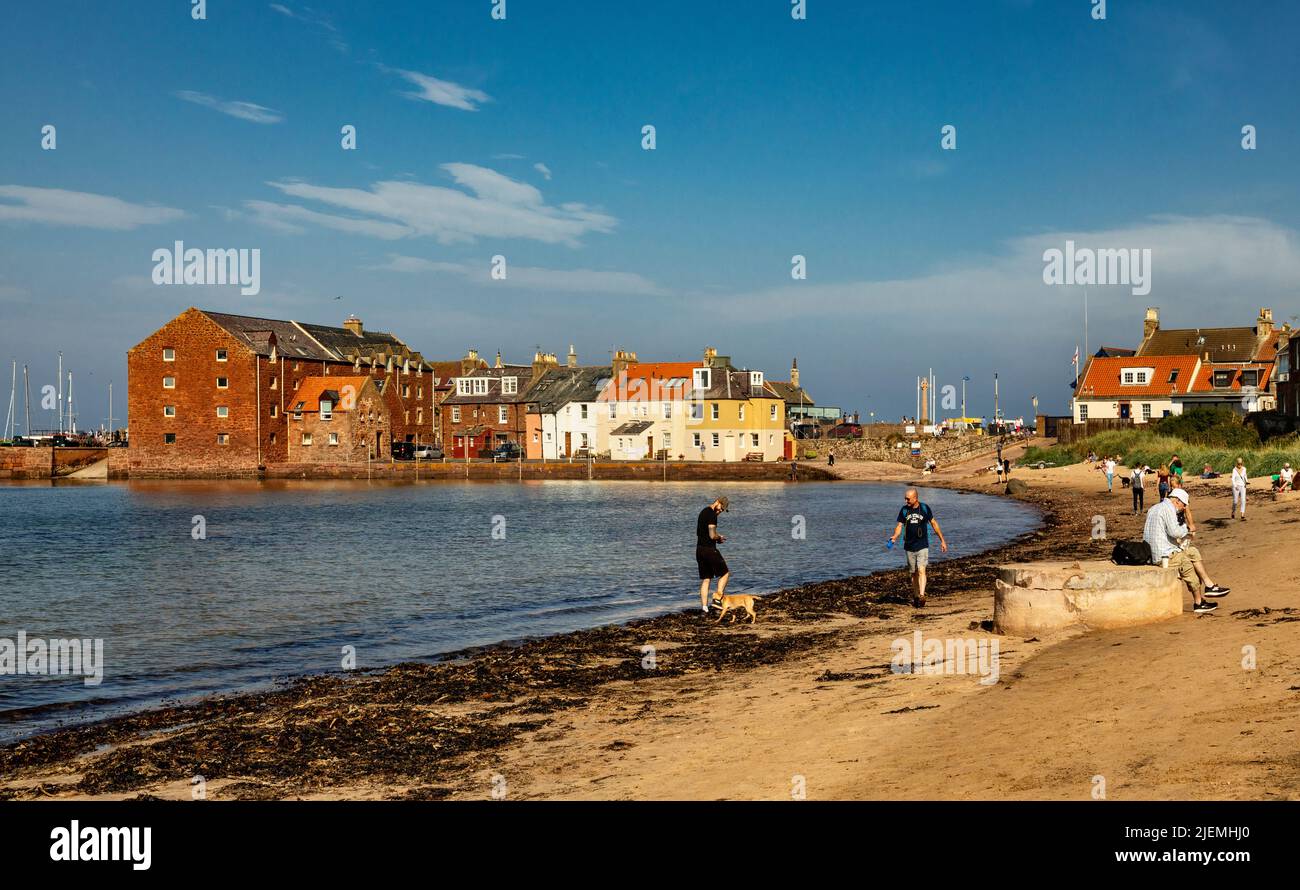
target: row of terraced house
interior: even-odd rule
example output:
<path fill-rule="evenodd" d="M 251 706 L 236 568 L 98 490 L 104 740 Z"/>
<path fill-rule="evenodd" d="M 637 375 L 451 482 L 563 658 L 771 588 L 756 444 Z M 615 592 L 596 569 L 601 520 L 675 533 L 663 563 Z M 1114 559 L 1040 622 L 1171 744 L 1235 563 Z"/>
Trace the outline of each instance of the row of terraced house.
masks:
<path fill-rule="evenodd" d="M 762 371 L 739 367 L 710 347 L 695 361 L 641 362 L 632 351 L 616 351 L 609 364 L 581 366 L 572 345 L 562 365 L 554 353 L 536 353 L 531 364 L 489 363 L 471 349 L 460 359 L 433 362 L 392 334 L 367 330 L 359 318 L 349 317 L 341 327 L 221 313 L 190 308 L 128 351 L 129 469 L 139 475 L 249 475 L 271 464 L 338 464 L 391 459 L 395 442 L 437 446 L 451 459 L 473 459 L 510 442 L 524 458 L 542 460 L 576 459 L 703 461 L 782 460 L 793 452 L 788 413 L 816 405 L 800 385 L 796 360 L 787 380 L 769 380 Z"/>

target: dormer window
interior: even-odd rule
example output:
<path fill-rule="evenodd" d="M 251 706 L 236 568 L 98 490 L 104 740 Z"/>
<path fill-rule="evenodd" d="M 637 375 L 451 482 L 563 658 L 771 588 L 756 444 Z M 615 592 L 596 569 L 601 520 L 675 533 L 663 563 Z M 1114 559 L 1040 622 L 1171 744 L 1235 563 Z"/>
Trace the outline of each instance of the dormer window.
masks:
<path fill-rule="evenodd" d="M 697 368 L 693 370 L 693 376 L 694 388 L 697 390 L 707 390 L 711 388 L 711 368 Z"/>
<path fill-rule="evenodd" d="M 293 411 L 294 411 L 294 420 L 301 420 L 304 406 L 304 402 L 300 401 L 295 404 Z"/>
<path fill-rule="evenodd" d="M 471 394 L 471 382 L 469 378 L 457 378 L 456 380 L 457 396 L 467 396 Z"/>
<path fill-rule="evenodd" d="M 750 382 L 751 388 L 762 389 L 764 382 L 764 376 L 762 371 L 754 371 L 750 373 Z"/>
<path fill-rule="evenodd" d="M 327 421 L 332 419 L 333 402 L 329 399 L 323 398 L 320 401 L 320 419 L 323 421 Z"/>
<path fill-rule="evenodd" d="M 487 378 L 471 378 L 473 394 L 476 395 L 486 395 L 488 391 L 488 386 L 489 382 Z"/>
<path fill-rule="evenodd" d="M 518 391 L 518 378 L 513 376 L 502 378 L 502 395 L 515 395 Z"/>
<path fill-rule="evenodd" d="M 1232 380 L 1232 370 L 1216 370 L 1213 374 L 1213 385 L 1217 388 L 1230 387 Z"/>
<path fill-rule="evenodd" d="M 1123 385 L 1136 385 L 1143 386 L 1149 383 L 1155 370 L 1151 368 L 1124 368 L 1122 372 L 1121 380 Z"/>

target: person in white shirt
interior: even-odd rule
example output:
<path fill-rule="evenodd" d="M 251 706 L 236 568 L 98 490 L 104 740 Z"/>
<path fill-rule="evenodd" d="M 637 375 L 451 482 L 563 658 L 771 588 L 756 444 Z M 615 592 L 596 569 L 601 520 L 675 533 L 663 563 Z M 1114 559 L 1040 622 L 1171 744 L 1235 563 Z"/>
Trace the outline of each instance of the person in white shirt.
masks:
<path fill-rule="evenodd" d="M 1148 511 L 1144 526 L 1143 539 L 1151 549 L 1153 565 L 1164 565 L 1167 558 L 1167 567 L 1176 570 L 1180 578 L 1192 593 L 1194 612 L 1201 613 L 1213 611 L 1218 605 L 1207 598 L 1226 596 L 1231 590 L 1213 583 L 1204 567 L 1200 552 L 1190 541 L 1191 532 L 1183 519 L 1189 503 L 1189 496 L 1183 488 L 1176 488 L 1165 498 Z"/>
<path fill-rule="evenodd" d="M 1242 458 L 1237 458 L 1232 473 L 1231 481 L 1233 506 L 1232 511 L 1233 518 L 1239 517 L 1243 522 L 1246 518 L 1246 496 L 1248 479 L 1247 472 Z"/>
<path fill-rule="evenodd" d="M 1103 467 L 1107 482 L 1108 488 L 1108 493 L 1113 493 L 1113 481 L 1117 464 L 1113 458 L 1108 456 L 1104 462 Z"/>
<path fill-rule="evenodd" d="M 1289 462 L 1286 462 L 1280 472 L 1280 478 L 1283 490 L 1292 488 L 1294 483 L 1294 472 Z"/>

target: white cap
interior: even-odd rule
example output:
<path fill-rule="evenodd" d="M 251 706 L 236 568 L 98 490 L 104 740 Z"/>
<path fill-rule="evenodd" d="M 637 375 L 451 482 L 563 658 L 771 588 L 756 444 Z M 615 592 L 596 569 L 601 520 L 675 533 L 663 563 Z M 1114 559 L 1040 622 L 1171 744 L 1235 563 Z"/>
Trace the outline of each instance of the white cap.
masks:
<path fill-rule="evenodd" d="M 1169 497 L 1172 498 L 1176 498 L 1182 502 L 1185 506 L 1189 504 L 1189 497 L 1186 491 L 1181 488 L 1176 488 L 1170 492 Z"/>

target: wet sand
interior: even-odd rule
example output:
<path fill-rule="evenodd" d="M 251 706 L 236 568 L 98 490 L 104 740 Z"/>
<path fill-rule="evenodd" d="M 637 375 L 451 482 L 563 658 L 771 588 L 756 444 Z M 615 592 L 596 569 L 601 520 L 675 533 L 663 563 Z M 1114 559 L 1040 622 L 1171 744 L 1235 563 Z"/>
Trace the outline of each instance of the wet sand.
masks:
<path fill-rule="evenodd" d="M 1300 541 L 1300 502 L 1273 503 L 1255 492 L 1247 523 L 1231 521 L 1227 481 L 1189 482 L 1200 547 L 1216 580 L 1234 589 L 1215 614 L 1178 619 L 1120 631 L 1065 634 L 1043 639 L 1000 638 L 1000 682 L 987 686 L 970 674 L 894 674 L 891 642 L 913 635 L 991 640 L 993 565 L 1042 558 L 1105 558 L 1114 542 L 1092 540 L 1093 515 L 1105 515 L 1110 537 L 1141 537 L 1126 489 L 1108 497 L 1100 473 L 1080 466 L 1013 473 L 1030 484 L 1020 498 L 1044 509 L 1044 527 L 995 552 L 949 561 L 932 549 L 929 606 L 911 609 L 902 570 L 809 585 L 762 598 L 758 625 L 717 625 L 696 611 L 472 652 L 444 664 L 404 665 L 374 673 L 313 678 L 270 693 L 227 697 L 53 733 L 0 750 L 0 798 L 191 798 L 193 777 L 202 775 L 207 798 L 636 799 L 786 799 L 801 791 L 810 799 L 1088 799 L 1102 776 L 1109 799 L 1300 797 L 1300 573 L 1291 557 Z M 899 465 L 838 462 L 840 476 L 1001 493 L 982 457 L 926 477 Z M 892 515 L 870 528 L 848 530 L 874 547 L 892 531 Z M 1245 646 L 1255 647 L 1256 669 L 1242 668 Z"/>

